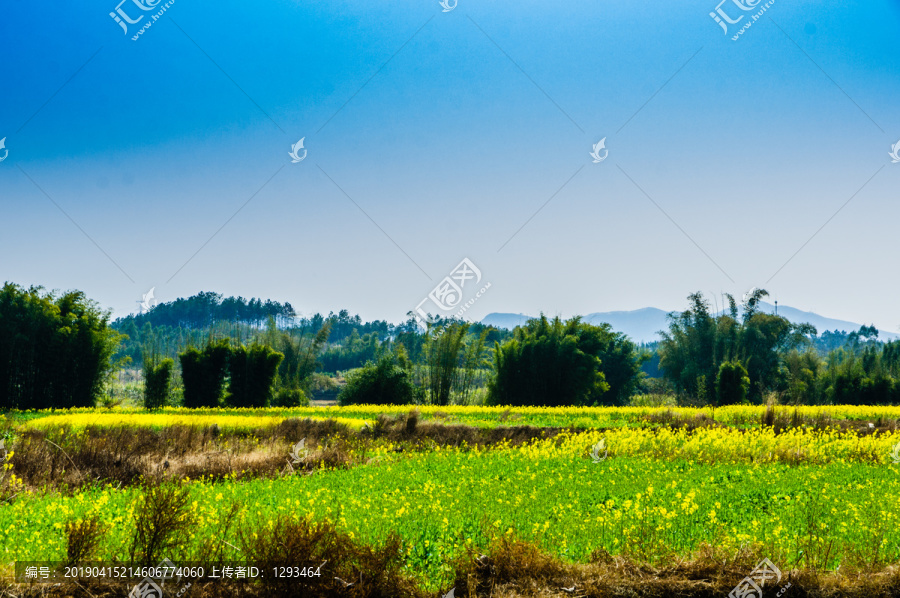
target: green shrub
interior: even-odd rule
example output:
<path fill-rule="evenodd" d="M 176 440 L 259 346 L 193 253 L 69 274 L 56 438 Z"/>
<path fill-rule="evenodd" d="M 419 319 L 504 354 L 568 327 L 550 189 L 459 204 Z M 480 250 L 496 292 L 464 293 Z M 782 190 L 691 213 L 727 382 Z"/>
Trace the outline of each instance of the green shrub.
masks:
<path fill-rule="evenodd" d="M 229 393 L 226 400 L 229 405 L 235 407 L 256 408 L 268 406 L 272 397 L 273 384 L 278 371 L 278 367 L 284 356 L 268 347 L 254 344 L 249 347 L 239 346 L 232 349 L 229 359 L 230 382 L 228 387 Z"/>
<path fill-rule="evenodd" d="M 281 388 L 275 392 L 274 396 L 271 402 L 272 406 L 281 407 L 304 407 L 310 405 L 310 399 L 302 389 L 296 388 Z"/>
<path fill-rule="evenodd" d="M 635 407 L 652 407 L 656 408 L 663 407 L 675 407 L 678 405 L 676 396 L 670 394 L 638 394 L 631 397 L 628 406 Z"/>
<path fill-rule="evenodd" d="M 605 328 L 583 323 L 577 317 L 564 322 L 558 316 L 551 321 L 543 316 L 515 329 L 515 337 L 501 345 L 497 342 L 494 354 L 495 362 L 495 376 L 489 385 L 489 402 L 494 405 L 526 406 L 531 405 L 551 406 L 592 405 L 601 403 L 603 395 L 611 387 L 606 383 L 600 355 L 609 332 Z"/>
<path fill-rule="evenodd" d="M 144 395 L 144 406 L 148 409 L 157 409 L 166 405 L 169 396 L 171 376 L 174 365 L 174 360 L 167 358 L 154 365 L 150 360 L 144 360 L 144 376 L 145 380 Z"/>
<path fill-rule="evenodd" d="M 191 408 L 211 408 L 220 406 L 231 352 L 228 340 L 221 340 L 215 343 L 211 342 L 201 352 L 195 348 L 189 348 L 179 356 L 182 368 L 182 378 L 184 386 L 184 406 Z"/>
<path fill-rule="evenodd" d="M 393 355 L 386 355 L 376 363 L 369 363 L 365 366 L 348 374 L 346 386 L 342 389 L 338 396 L 339 405 L 368 404 L 410 404 L 421 401 L 424 396 L 423 391 L 415 386 L 410 379 L 409 373 L 397 364 Z"/>
<path fill-rule="evenodd" d="M 746 369 L 739 361 L 726 361 L 720 365 L 716 379 L 716 394 L 719 405 L 728 405 L 742 403 L 746 397 L 750 385 L 750 380 Z"/>
<path fill-rule="evenodd" d="M 325 400 L 335 399 L 341 388 L 341 385 L 336 378 L 320 373 L 315 373 L 306 380 L 305 389 L 310 395 L 310 398 L 317 399 L 327 399 Z"/>

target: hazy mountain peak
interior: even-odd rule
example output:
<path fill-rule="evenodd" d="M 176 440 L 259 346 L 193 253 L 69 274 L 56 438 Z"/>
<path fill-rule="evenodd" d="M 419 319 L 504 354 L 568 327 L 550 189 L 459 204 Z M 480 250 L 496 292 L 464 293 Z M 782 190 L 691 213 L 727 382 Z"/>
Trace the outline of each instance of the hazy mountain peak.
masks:
<path fill-rule="evenodd" d="M 593 312 L 584 316 L 584 321 L 594 324 L 605 322 L 611 324 L 614 330 L 623 332 L 636 342 L 651 342 L 660 340 L 658 332 L 668 328 L 667 316 L 669 312 L 653 307 L 645 307 L 640 309 L 625 311 Z M 827 330 L 834 330 L 850 332 L 858 330 L 863 324 L 826 317 L 812 312 L 779 304 L 777 313 L 794 323 L 809 323 L 815 326 L 820 335 Z M 533 316 L 508 313 L 490 313 L 481 320 L 483 324 L 510 329 L 523 324 Z M 879 340 L 893 340 L 900 339 L 900 334 L 879 330 Z M 769 313 L 774 313 L 775 305 L 765 302 L 760 302 L 760 310 Z"/>

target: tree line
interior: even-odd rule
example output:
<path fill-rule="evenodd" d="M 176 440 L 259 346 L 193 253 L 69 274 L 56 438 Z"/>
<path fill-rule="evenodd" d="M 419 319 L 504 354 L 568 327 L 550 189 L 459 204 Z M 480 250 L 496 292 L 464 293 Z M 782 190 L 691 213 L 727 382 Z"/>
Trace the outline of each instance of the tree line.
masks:
<path fill-rule="evenodd" d="M 121 329 L 125 327 L 139 329 L 148 323 L 155 327 L 165 326 L 175 328 L 179 327 L 192 329 L 207 328 L 219 322 L 240 322 L 262 326 L 270 317 L 280 321 L 287 321 L 297 316 L 291 304 L 253 298 L 248 300 L 241 297 L 224 297 L 220 294 L 212 292 L 202 292 L 188 298 L 179 298 L 171 302 L 158 303 L 147 312 L 129 315 L 116 321 L 114 326 Z"/>
<path fill-rule="evenodd" d="M 689 309 L 669 315 L 670 325 L 658 347 L 660 371 L 684 404 L 721 405 L 745 402 L 760 403 L 775 398 L 781 402 L 795 404 L 849 404 L 882 405 L 900 403 L 900 341 L 886 343 L 878 342 L 878 332 L 874 326 L 862 326 L 860 330 L 849 333 L 836 331 L 819 335 L 811 324 L 793 324 L 785 318 L 759 311 L 759 301 L 769 293 L 761 288 L 749 292 L 740 305 L 728 294 L 729 311 L 718 315 L 711 313 L 709 303 L 700 292 L 689 295 Z"/>
<path fill-rule="evenodd" d="M 713 313 L 701 292 L 688 296 L 688 310 L 673 313 L 659 343 L 638 346 L 608 324 L 592 325 L 577 317 L 565 320 L 541 315 L 510 331 L 452 319 L 435 319 L 422 328 L 412 316 L 402 323 L 365 322 L 345 311 L 299 319 L 288 305 L 204 293 L 153 308 L 149 313 L 110 322 L 110 314 L 79 292 L 58 293 L 6 283 L 0 292 L 0 409 L 91 406 L 103 396 L 113 373 L 130 363 L 143 370 L 143 402 L 149 409 L 177 403 L 188 407 L 306 405 L 312 388 L 346 374 L 338 399 L 341 404 L 368 403 L 494 404 L 501 405 L 626 405 L 639 393 L 667 392 L 686 405 L 760 403 L 773 399 L 800 404 L 847 403 L 880 404 L 900 403 L 900 342 L 879 343 L 875 327 L 818 336 L 814 328 L 759 310 L 766 290 L 753 290 L 739 303 L 730 295 L 725 313 Z M 171 319 L 178 310 L 195 315 Z M 246 312 L 221 306 L 248 306 Z"/>
<path fill-rule="evenodd" d="M 290 305 L 256 299 L 247 301 L 240 297 L 223 297 L 217 293 L 204 292 L 189 298 L 160 304 L 143 314 L 134 314 L 112 321 L 112 327 L 124 335 L 118 349 L 117 358 L 129 358 L 137 367 L 141 365 L 147 341 L 151 339 L 162 356 L 175 360 L 187 347 L 201 345 L 209 338 L 227 338 L 240 342 L 251 342 L 268 330 L 270 318 L 277 328 L 290 331 L 293 336 L 312 336 L 327 325 L 329 330 L 328 341 L 321 356 L 321 371 L 331 374 L 357 368 L 376 358 L 383 343 L 400 340 L 414 361 L 421 359 L 425 336 L 411 313 L 405 321 L 395 325 L 382 320 L 364 322 L 359 315 L 352 315 L 345 309 L 324 315 L 318 313 L 309 317 L 297 317 Z M 488 344 L 509 337 L 509 331 L 472 323 L 472 332 L 479 333 L 485 329 L 489 329 Z M 245 313 L 235 309 L 219 309 L 223 306 L 242 304 L 260 307 Z M 438 318 L 432 323 L 438 327 L 451 321 Z"/>

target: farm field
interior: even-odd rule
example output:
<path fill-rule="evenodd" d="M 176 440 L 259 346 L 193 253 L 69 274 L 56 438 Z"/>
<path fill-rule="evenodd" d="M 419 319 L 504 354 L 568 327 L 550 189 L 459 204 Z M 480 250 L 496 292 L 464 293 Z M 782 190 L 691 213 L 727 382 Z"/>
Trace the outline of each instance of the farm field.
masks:
<path fill-rule="evenodd" d="M 732 407 L 710 410 L 630 408 L 561 409 L 433 408 L 370 407 L 340 409 L 163 411 L 102 410 L 23 414 L 9 430 L 12 452 L 4 468 L 3 504 L 0 508 L 0 559 L 8 579 L 16 561 L 68 560 L 72 522 L 98 521 L 102 530 L 88 553 L 92 559 L 128 561 L 149 494 L 167 487 L 185 497 L 179 514 L 190 524 L 171 536 L 164 556 L 174 561 L 203 560 L 214 542 L 216 558 L 238 560 L 254 549 L 249 538 L 280 526 L 330 526 L 349 541 L 375 548 L 395 541 L 397 572 L 423 595 L 440 595 L 479 572 L 463 574 L 474 558 L 500 551 L 531 550 L 565 570 L 615 559 L 663 569 L 674 563 L 714 557 L 732 563 L 714 583 L 735 585 L 742 577 L 731 569 L 764 557 L 798 577 L 855 571 L 873 574 L 900 560 L 900 466 L 896 455 L 898 408 L 778 408 L 765 426 L 766 407 Z M 125 464 L 102 469 L 104 451 Z M 507 592 L 523 591 L 523 580 L 506 579 Z M 536 427 L 528 437 L 514 432 L 526 424 Z"/>
<path fill-rule="evenodd" d="M 553 407 L 445 406 L 423 405 L 415 407 L 421 420 L 432 420 L 478 427 L 494 427 L 502 425 L 527 425 L 545 427 L 603 428 L 636 426 L 651 427 L 669 421 L 660 418 L 660 414 L 670 414 L 683 419 L 707 417 L 721 424 L 746 428 L 759 427 L 767 410 L 766 406 L 734 405 L 716 408 L 658 407 Z M 15 413 L 16 421 L 35 421 L 36 427 L 53 427 L 63 424 L 74 426 L 126 424 L 159 428 L 176 423 L 187 422 L 198 427 L 214 423 L 246 429 L 272 424 L 287 418 L 339 419 L 354 427 L 361 427 L 381 414 L 394 415 L 408 413 L 412 407 L 403 405 L 354 405 L 348 406 L 243 409 L 239 408 L 196 409 L 166 407 L 150 412 L 138 408 L 47 410 Z M 795 415 L 811 424 L 818 417 L 823 421 L 843 420 L 876 424 L 900 419 L 900 406 L 814 406 L 777 406 L 775 413 L 789 418 Z"/>

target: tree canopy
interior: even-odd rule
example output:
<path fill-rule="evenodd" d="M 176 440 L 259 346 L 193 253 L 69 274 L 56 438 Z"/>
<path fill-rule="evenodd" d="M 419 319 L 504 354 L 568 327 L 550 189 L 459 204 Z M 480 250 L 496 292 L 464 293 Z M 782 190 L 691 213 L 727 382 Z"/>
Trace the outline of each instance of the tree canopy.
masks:
<path fill-rule="evenodd" d="M 762 289 L 753 289 L 739 306 L 731 295 L 726 295 L 729 305 L 728 313 L 711 314 L 708 301 L 699 292 L 689 295 L 690 307 L 683 312 L 669 314 L 670 330 L 661 332 L 662 340 L 659 346 L 660 368 L 680 393 L 699 398 L 705 402 L 716 402 L 716 383 L 721 365 L 726 362 L 739 363 L 746 370 L 749 381 L 749 398 L 759 398 L 768 389 L 777 387 L 781 355 L 808 343 L 817 330 L 809 324 L 793 324 L 785 318 L 759 311 L 759 301 L 769 293 Z"/>
<path fill-rule="evenodd" d="M 132 323 L 137 329 L 149 322 L 154 327 L 164 326 L 196 329 L 209 327 L 218 322 L 238 322 L 251 323 L 261 327 L 270 317 L 278 319 L 294 318 L 296 314 L 291 304 L 255 298 L 247 300 L 242 297 L 231 297 L 223 298 L 222 294 L 211 292 L 202 292 L 188 298 L 179 298 L 171 302 L 160 303 L 145 313 L 128 315 L 115 321 L 116 328 L 130 327 Z"/>
<path fill-rule="evenodd" d="M 640 364 L 644 358 L 637 351 L 635 346 L 623 335 L 612 332 L 608 324 L 597 326 L 583 322 L 579 316 L 563 322 L 558 316 L 551 320 L 542 315 L 514 329 L 514 337 L 502 344 L 494 343 L 495 376 L 489 387 L 489 400 L 492 404 L 515 405 L 541 405 L 550 406 L 620 404 L 628 396 L 640 377 Z"/>
<path fill-rule="evenodd" d="M 103 391 L 106 382 L 113 369 L 112 357 L 121 338 L 117 332 L 109 327 L 110 312 L 102 310 L 81 292 L 47 293 L 40 287 L 25 288 L 6 282 L 0 291 L 0 409 L 35 409 L 81 407 L 93 406 Z"/>

